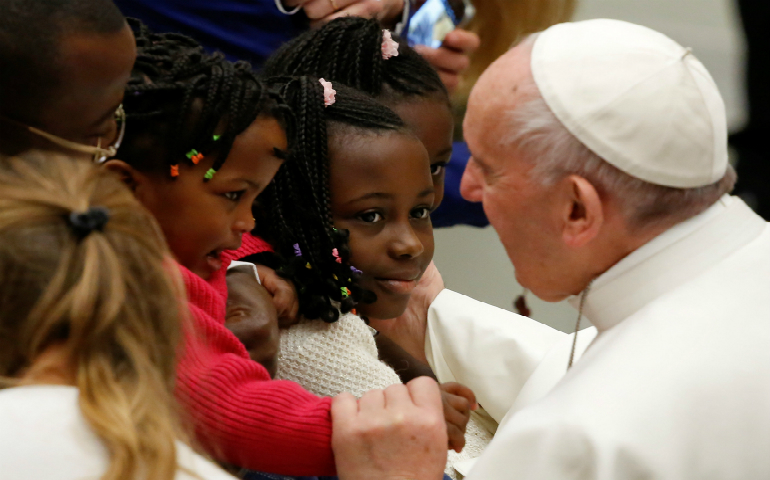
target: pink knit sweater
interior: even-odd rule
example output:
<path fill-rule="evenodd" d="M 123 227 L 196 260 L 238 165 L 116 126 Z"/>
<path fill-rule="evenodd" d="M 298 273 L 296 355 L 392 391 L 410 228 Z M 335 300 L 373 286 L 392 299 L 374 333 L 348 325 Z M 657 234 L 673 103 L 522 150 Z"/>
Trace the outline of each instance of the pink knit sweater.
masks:
<path fill-rule="evenodd" d="M 304 476 L 336 474 L 331 444 L 330 397 L 316 397 L 293 382 L 270 379 L 268 372 L 259 364 L 251 360 L 244 346 L 225 326 L 226 291 L 225 270 L 231 260 L 270 249 L 268 245 L 258 238 L 245 236 L 241 249 L 223 257 L 225 266 L 207 282 L 180 265 L 187 290 L 194 328 L 188 333 L 178 367 L 177 393 L 186 413 L 186 419 L 192 422 L 198 442 L 215 459 L 249 469 L 285 475 Z"/>

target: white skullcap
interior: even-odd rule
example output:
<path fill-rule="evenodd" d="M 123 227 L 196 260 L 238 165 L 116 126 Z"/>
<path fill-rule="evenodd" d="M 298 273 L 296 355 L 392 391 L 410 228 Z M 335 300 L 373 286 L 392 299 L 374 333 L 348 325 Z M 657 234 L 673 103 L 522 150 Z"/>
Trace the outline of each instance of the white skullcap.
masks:
<path fill-rule="evenodd" d="M 533 47 L 531 62 L 534 79 L 545 101 L 562 124 L 583 144 L 606 161 L 628 174 L 649 183 L 680 188 L 692 188 L 713 184 L 723 177 L 728 166 L 726 113 L 723 101 L 713 80 L 703 65 L 686 49 L 664 35 L 648 28 L 616 20 L 599 19 L 552 26 L 538 36 Z"/>

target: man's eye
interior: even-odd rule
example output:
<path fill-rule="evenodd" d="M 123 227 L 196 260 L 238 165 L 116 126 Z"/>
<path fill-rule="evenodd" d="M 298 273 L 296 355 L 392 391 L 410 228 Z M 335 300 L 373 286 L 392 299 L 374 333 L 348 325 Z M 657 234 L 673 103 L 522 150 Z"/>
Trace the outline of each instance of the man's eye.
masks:
<path fill-rule="evenodd" d="M 376 223 L 382 220 L 382 215 L 376 212 L 365 212 L 367 213 L 360 214 L 359 217 L 360 220 L 366 223 Z"/>
<path fill-rule="evenodd" d="M 444 171 L 447 164 L 444 162 L 441 163 L 431 164 L 430 168 L 431 174 L 432 176 L 436 176 L 441 174 Z"/>
<path fill-rule="evenodd" d="M 225 198 L 234 202 L 235 202 L 239 201 L 245 192 L 245 190 L 241 190 L 243 191 L 232 192 L 228 192 L 223 194 Z"/>
<path fill-rule="evenodd" d="M 430 209 L 426 207 L 418 207 L 420 208 L 413 209 L 412 212 L 412 217 L 416 219 L 424 219 L 429 217 L 430 213 Z"/>

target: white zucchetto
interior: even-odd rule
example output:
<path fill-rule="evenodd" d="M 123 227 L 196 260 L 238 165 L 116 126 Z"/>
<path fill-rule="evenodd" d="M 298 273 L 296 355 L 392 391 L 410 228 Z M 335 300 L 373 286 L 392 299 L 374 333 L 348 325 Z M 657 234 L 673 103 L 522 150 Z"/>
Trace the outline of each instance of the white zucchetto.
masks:
<path fill-rule="evenodd" d="M 728 164 L 726 115 L 723 101 L 715 83 L 703 65 L 691 52 L 664 35 L 645 27 L 617 20 L 598 19 L 553 26 L 540 34 L 534 42 L 531 63 L 534 79 L 545 101 L 562 124 L 583 144 L 609 163 L 632 176 L 652 184 L 681 188 L 693 188 L 713 184 L 724 176 Z"/>

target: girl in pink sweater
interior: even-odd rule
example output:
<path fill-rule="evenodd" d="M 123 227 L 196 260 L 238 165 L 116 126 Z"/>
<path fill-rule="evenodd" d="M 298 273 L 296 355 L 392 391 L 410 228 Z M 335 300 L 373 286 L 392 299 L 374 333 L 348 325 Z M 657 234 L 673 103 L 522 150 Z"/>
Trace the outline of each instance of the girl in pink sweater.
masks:
<path fill-rule="evenodd" d="M 195 327 L 186 337 L 186 347 L 178 367 L 177 393 L 201 445 L 217 460 L 250 469 L 289 475 L 333 475 L 335 470 L 331 444 L 330 399 L 313 395 L 292 382 L 272 381 L 264 368 L 251 360 L 244 347 L 224 325 L 227 294 L 223 276 L 230 257 L 222 253 L 242 247 L 240 254 L 254 253 L 267 246 L 246 234 L 255 227 L 251 207 L 288 156 L 287 130 L 292 133 L 293 117 L 279 96 L 268 91 L 255 77 L 248 63 L 230 63 L 218 55 L 208 55 L 192 40 L 176 34 L 156 35 L 139 26 L 135 31 L 139 53 L 135 71 L 127 89 L 124 106 L 128 116 L 126 134 L 119 158 L 108 161 L 106 167 L 116 172 L 157 219 L 184 276 Z M 379 115 L 388 115 L 389 110 L 364 96 L 360 107 Z"/>

